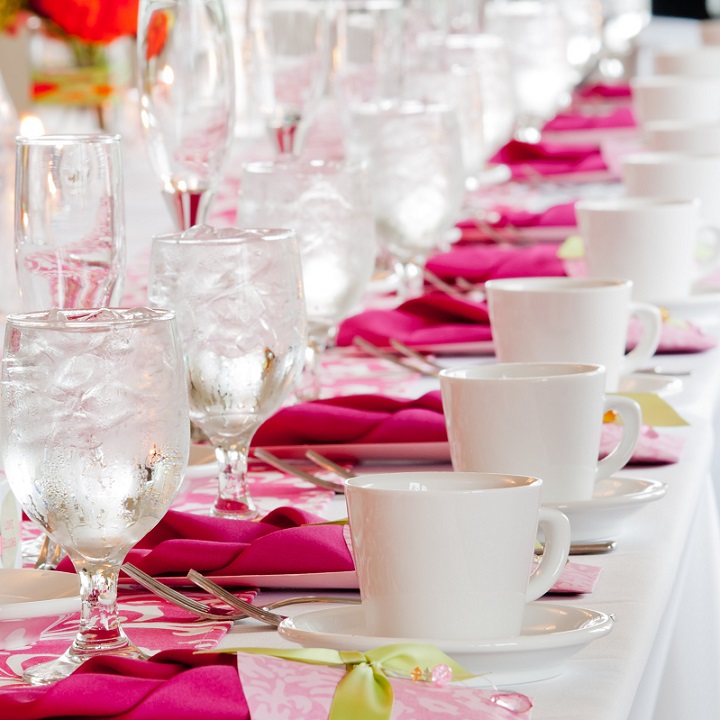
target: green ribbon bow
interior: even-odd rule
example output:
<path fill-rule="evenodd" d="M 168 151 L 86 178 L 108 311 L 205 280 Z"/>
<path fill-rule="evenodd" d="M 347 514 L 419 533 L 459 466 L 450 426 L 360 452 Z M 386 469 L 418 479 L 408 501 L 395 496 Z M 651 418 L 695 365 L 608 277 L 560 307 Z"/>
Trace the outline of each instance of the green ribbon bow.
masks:
<path fill-rule="evenodd" d="M 424 644 L 398 643 L 377 648 L 364 653 L 353 651 L 339 651 L 324 649 L 305 649 L 239 648 L 224 650 L 222 652 L 241 652 L 249 654 L 258 654 L 311 664 L 331 666 L 345 666 L 347 671 L 338 684 L 333 697 L 328 720 L 354 720 L 361 717 L 365 720 L 390 720 L 393 703 L 393 689 L 387 677 L 412 678 L 417 668 L 430 670 L 439 665 L 445 665 L 452 669 L 452 680 L 463 680 L 475 677 L 434 646 Z"/>

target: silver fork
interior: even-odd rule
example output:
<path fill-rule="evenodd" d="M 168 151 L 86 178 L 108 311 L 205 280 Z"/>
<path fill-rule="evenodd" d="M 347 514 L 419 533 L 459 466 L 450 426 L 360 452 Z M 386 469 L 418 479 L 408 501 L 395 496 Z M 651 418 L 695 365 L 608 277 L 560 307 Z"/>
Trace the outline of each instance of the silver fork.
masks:
<path fill-rule="evenodd" d="M 205 619 L 219 621 L 240 620 L 250 616 L 243 610 L 231 610 L 224 608 L 212 607 L 188 597 L 129 563 L 125 563 L 122 568 L 128 576 L 151 592 L 185 610 Z M 268 610 L 290 605 L 306 603 L 332 603 L 357 604 L 361 601 L 357 598 L 308 595 L 286 598 L 264 606 Z"/>
<path fill-rule="evenodd" d="M 207 592 L 222 600 L 231 606 L 243 611 L 249 616 L 259 621 L 277 628 L 282 621 L 286 619 L 286 616 L 253 605 L 233 595 L 215 583 L 191 568 L 186 577 Z"/>

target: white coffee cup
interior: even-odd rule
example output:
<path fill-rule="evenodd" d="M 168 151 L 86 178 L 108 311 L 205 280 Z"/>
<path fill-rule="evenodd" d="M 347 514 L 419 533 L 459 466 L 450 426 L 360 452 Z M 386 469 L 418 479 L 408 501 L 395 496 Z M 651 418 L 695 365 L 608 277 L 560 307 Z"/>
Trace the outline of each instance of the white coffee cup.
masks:
<path fill-rule="evenodd" d="M 570 528 L 566 517 L 557 510 L 540 507 L 542 481 L 533 477 L 483 473 L 413 472 L 355 477 L 346 481 L 346 497 L 353 549 L 367 631 L 376 637 L 439 640 L 484 640 L 519 636 L 525 604 L 540 597 L 553 585 L 566 563 L 570 540 Z M 545 537 L 545 552 L 537 570 L 529 577 L 539 521 Z"/>
<path fill-rule="evenodd" d="M 628 462 L 638 441 L 641 428 L 641 411 L 636 402 L 624 396 L 605 396 L 605 369 L 598 365 L 563 363 L 500 363 L 442 370 L 439 375 L 453 467 L 456 471 L 499 472 L 529 475 L 543 479 L 542 502 L 550 504 L 590 500 L 595 482 L 616 472 Z M 617 412 L 622 420 L 623 434 L 617 447 L 602 460 L 598 459 L 604 414 L 611 410 Z"/>
<path fill-rule="evenodd" d="M 652 121 L 644 124 L 642 128 L 643 142 L 646 148 L 651 151 L 698 154 L 720 154 L 720 121 L 698 121 L 666 120 L 664 121 Z"/>
<path fill-rule="evenodd" d="M 631 83 L 633 109 L 640 124 L 656 120 L 713 120 L 720 119 L 720 78 L 706 77 L 692 77 L 681 75 L 654 75 L 632 78 Z"/>
<path fill-rule="evenodd" d="M 623 277 L 632 280 L 632 296 L 635 300 L 659 303 L 688 297 L 698 273 L 696 260 L 698 245 L 703 236 L 712 238 L 714 247 L 712 258 L 716 260 L 720 246 L 720 229 L 701 225 L 699 213 L 700 205 L 699 200 L 665 200 L 657 198 L 616 198 L 605 200 L 587 200 L 576 203 L 576 212 L 583 243 L 589 277 Z M 709 269 L 710 261 L 704 266 Z"/>
<path fill-rule="evenodd" d="M 617 391 L 621 377 L 647 364 L 659 345 L 662 326 L 661 312 L 653 305 L 631 302 L 632 284 L 629 280 L 617 280 L 556 277 L 493 279 L 485 284 L 495 352 L 499 363 L 530 362 L 566 362 L 602 365 L 606 368 L 606 390 Z M 643 331 L 640 339 L 630 353 L 625 354 L 630 315 L 636 316 L 642 324 Z"/>
<path fill-rule="evenodd" d="M 709 46 L 701 46 L 697 47 L 672 50 L 657 50 L 654 55 L 654 69 L 656 75 L 680 75 L 698 77 L 718 77 L 720 73 L 720 48 Z"/>
<path fill-rule="evenodd" d="M 715 226 L 720 226 L 720 201 L 718 201 L 720 184 L 720 154 L 694 154 L 651 152 L 627 154 L 621 161 L 621 172 L 624 185 L 629 196 L 686 199 L 700 199 L 700 216 L 706 222 Z"/>

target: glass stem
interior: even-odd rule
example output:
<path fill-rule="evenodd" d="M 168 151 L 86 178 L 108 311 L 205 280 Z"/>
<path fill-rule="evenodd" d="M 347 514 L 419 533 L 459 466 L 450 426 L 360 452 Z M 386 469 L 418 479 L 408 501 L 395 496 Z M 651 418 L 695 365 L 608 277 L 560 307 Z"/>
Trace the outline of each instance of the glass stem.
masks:
<path fill-rule="evenodd" d="M 84 564 L 75 560 L 76 567 L 81 583 L 81 610 L 79 631 L 73 643 L 71 652 L 79 656 L 124 649 L 130 647 L 131 643 L 121 628 L 118 617 L 117 596 L 118 566 L 113 566 Z"/>
<path fill-rule="evenodd" d="M 177 228 L 182 231 L 194 226 L 205 224 L 208 211 L 214 197 L 214 192 L 210 190 L 163 190 L 163 194 Z"/>
<path fill-rule="evenodd" d="M 327 345 L 328 337 L 327 329 L 309 332 L 307 345 L 305 351 L 305 362 L 302 377 L 295 393 L 298 400 L 303 401 L 310 401 L 318 399 L 321 393 L 321 356 Z"/>
<path fill-rule="evenodd" d="M 251 437 L 234 443 L 227 447 L 216 447 L 215 452 L 219 467 L 219 491 L 211 512 L 216 516 L 240 519 L 249 519 L 258 516 L 258 511 L 249 493 L 247 473 L 248 469 L 248 451 Z"/>
<path fill-rule="evenodd" d="M 423 294 L 423 288 L 424 282 L 423 269 L 424 263 L 414 258 L 407 260 L 399 260 L 395 262 L 395 269 L 398 279 L 398 285 L 397 294 L 400 301 L 403 302 L 412 298 L 418 297 Z"/>
<path fill-rule="evenodd" d="M 287 112 L 280 121 L 269 124 L 267 128 L 272 142 L 279 155 L 284 158 L 290 158 L 298 154 L 300 149 L 299 133 L 298 132 L 301 117 L 299 113 Z"/>

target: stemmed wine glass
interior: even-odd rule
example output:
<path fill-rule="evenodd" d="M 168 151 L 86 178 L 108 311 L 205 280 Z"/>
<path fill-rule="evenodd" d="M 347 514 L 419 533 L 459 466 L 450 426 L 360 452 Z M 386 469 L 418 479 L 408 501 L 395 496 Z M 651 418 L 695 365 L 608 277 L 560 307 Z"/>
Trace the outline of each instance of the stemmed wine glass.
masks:
<path fill-rule="evenodd" d="M 117 606 L 117 580 L 121 563 L 129 549 L 157 524 L 169 507 L 182 479 L 189 451 L 189 424 L 185 375 L 173 313 L 142 308 L 129 309 L 54 310 L 8 316 L 2 362 L 2 411 L 0 415 L 0 447 L 9 484 L 27 515 L 68 552 L 81 581 L 81 627 L 70 648 L 56 660 L 27 669 L 25 679 L 39 685 L 65 677 L 87 659 L 102 654 L 144 657 L 121 630 Z"/>
<path fill-rule="evenodd" d="M 214 447 L 219 467 L 219 490 L 211 510 L 212 514 L 228 518 L 248 519 L 258 514 L 249 490 L 247 474 L 248 452 L 253 435 L 261 423 L 280 406 L 291 390 L 302 368 L 307 339 L 299 253 L 294 233 L 289 230 L 255 229 L 217 231 L 207 227 L 197 227 L 183 234 L 155 237 L 153 243 L 149 289 L 150 303 L 157 307 L 169 307 L 176 310 L 189 381 L 190 418 L 207 436 Z"/>
<path fill-rule="evenodd" d="M 336 325 L 354 309 L 372 276 L 376 254 L 372 200 L 367 169 L 361 165 L 330 161 L 279 160 L 275 162 L 251 163 L 243 166 L 238 217 L 248 227 L 265 227 L 273 223 L 294 229 L 299 240 L 308 324 L 308 346 L 303 381 L 294 393 L 301 400 L 318 399 L 321 390 L 320 355 L 326 347 L 329 335 Z"/>
<path fill-rule="evenodd" d="M 264 122 L 276 150 L 281 155 L 299 154 L 304 134 L 322 97 L 327 79 L 331 60 L 330 9 L 327 0 L 248 0 L 246 12 L 246 46 L 245 57 L 250 92 L 253 102 Z"/>
<path fill-rule="evenodd" d="M 235 94 L 234 65 L 231 37 L 223 0 L 141 0 L 138 27 L 138 61 L 141 123 L 152 163 L 163 184 L 163 192 L 179 230 L 204 222 L 232 142 L 234 122 Z"/>
<path fill-rule="evenodd" d="M 347 156 L 352 161 L 368 161 L 374 198 L 374 211 L 378 241 L 394 256 L 399 283 L 398 295 L 402 300 L 422 294 L 423 268 L 430 252 L 442 242 L 443 234 L 457 218 L 462 204 L 465 180 L 459 128 L 455 112 L 444 105 L 404 101 L 384 103 L 370 103 L 353 108 L 346 143 Z"/>
<path fill-rule="evenodd" d="M 125 260 L 125 228 L 122 166 L 119 136 L 99 135 L 50 135 L 33 138 L 19 137 L 16 142 L 15 244 L 18 282 L 24 311 L 58 308 L 79 308 L 100 307 L 117 304 L 121 293 Z"/>

